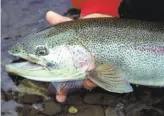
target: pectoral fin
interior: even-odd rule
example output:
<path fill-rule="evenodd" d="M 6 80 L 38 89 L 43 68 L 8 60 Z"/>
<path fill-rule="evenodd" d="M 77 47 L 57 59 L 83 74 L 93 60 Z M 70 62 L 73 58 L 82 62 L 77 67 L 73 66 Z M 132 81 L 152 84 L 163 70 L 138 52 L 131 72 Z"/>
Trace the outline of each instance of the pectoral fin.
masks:
<path fill-rule="evenodd" d="M 89 79 L 99 86 L 106 90 L 111 92 L 122 93 L 132 92 L 133 90 L 130 84 L 124 79 L 122 74 L 115 68 L 114 67 L 114 66 L 108 64 L 104 64 L 98 67 L 93 71 L 89 74 L 87 78 Z"/>

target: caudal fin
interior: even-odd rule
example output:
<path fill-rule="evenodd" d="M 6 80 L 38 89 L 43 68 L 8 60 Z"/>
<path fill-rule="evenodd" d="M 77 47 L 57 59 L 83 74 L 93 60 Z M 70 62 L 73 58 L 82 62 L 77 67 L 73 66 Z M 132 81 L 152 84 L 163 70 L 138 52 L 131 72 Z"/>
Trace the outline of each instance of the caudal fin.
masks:
<path fill-rule="evenodd" d="M 88 79 L 89 79 L 99 86 L 108 91 L 112 92 L 121 93 L 125 93 L 132 92 L 133 90 L 130 84 L 124 79 L 122 74 L 113 66 L 109 64 L 102 64 L 102 65 L 98 67 L 88 75 Z"/>

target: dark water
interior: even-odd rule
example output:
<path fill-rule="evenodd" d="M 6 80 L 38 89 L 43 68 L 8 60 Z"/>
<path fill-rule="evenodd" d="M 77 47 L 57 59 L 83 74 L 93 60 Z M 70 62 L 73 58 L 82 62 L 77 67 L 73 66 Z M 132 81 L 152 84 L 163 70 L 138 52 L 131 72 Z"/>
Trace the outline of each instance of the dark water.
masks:
<path fill-rule="evenodd" d="M 61 14 L 65 13 L 68 9 L 72 7 L 70 1 L 68 0 L 2 0 L 2 38 L 10 36 L 14 36 L 22 34 L 26 34 L 33 30 L 44 27 L 48 24 L 47 23 L 45 20 L 45 15 L 47 11 L 51 10 L 55 11 L 60 14 Z"/>

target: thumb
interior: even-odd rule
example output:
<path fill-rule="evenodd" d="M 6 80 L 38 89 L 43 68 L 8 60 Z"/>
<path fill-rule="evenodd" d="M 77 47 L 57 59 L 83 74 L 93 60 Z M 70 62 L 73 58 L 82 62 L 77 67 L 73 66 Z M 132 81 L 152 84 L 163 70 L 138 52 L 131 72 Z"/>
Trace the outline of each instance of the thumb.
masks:
<path fill-rule="evenodd" d="M 48 22 L 52 25 L 64 22 L 69 21 L 73 20 L 72 19 L 67 17 L 65 17 L 56 13 L 52 11 L 48 11 L 46 14 L 46 18 Z"/>

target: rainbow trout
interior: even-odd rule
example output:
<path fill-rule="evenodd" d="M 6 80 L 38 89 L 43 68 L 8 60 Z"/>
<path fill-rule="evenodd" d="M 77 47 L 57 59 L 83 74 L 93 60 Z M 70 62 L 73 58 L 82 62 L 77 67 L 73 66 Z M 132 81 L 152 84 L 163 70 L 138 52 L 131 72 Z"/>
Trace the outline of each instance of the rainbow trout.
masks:
<path fill-rule="evenodd" d="M 61 23 L 45 29 L 34 33 L 24 38 L 20 39 L 10 48 L 9 53 L 16 56 L 26 59 L 28 62 L 8 64 L 6 68 L 8 72 L 11 72 L 29 79 L 41 81 L 54 82 L 58 82 L 73 81 L 78 80 L 89 79 L 101 87 L 108 91 L 112 92 L 123 93 L 130 92 L 133 90 L 130 83 L 139 85 L 154 86 L 164 86 L 164 23 L 160 22 L 147 22 L 143 21 L 126 19 L 108 18 L 98 18 L 94 19 L 86 19 L 80 20 Z"/>

